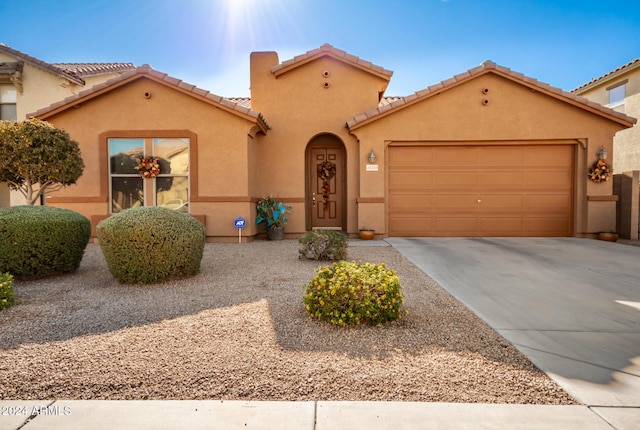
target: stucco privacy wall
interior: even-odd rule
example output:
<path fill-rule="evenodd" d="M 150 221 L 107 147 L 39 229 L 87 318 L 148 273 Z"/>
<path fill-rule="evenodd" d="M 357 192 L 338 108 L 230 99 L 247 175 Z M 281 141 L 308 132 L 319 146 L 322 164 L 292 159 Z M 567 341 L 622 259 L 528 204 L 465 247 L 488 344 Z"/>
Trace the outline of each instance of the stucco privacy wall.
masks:
<path fill-rule="evenodd" d="M 380 222 L 386 219 L 387 206 L 380 204 L 388 194 L 385 164 L 390 146 L 400 144 L 431 145 L 488 144 L 509 145 L 572 143 L 576 149 L 575 172 L 574 235 L 578 236 L 615 228 L 615 199 L 612 195 L 612 181 L 600 184 L 586 180 L 589 166 L 597 159 L 596 153 L 601 145 L 611 152 L 613 135 L 622 128 L 620 124 L 597 115 L 581 106 L 564 101 L 496 72 L 488 71 L 448 87 L 442 92 L 435 90 L 421 97 L 416 95 L 412 103 L 374 115 L 368 120 L 363 117 L 351 122 L 352 133 L 357 136 L 362 147 L 372 148 L 379 154 L 383 154 L 379 172 L 367 172 L 361 167 L 360 198 L 365 201 L 360 204 L 361 222 L 388 230 Z"/>

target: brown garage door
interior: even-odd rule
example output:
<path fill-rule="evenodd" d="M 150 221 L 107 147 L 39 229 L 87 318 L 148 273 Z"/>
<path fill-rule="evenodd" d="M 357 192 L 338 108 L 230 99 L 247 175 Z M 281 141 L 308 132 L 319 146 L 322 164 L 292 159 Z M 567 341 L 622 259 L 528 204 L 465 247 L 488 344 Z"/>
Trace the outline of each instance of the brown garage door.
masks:
<path fill-rule="evenodd" d="M 389 146 L 389 175 L 389 234 L 393 236 L 571 236 L 573 212 L 573 145 L 494 145 L 418 146 Z"/>

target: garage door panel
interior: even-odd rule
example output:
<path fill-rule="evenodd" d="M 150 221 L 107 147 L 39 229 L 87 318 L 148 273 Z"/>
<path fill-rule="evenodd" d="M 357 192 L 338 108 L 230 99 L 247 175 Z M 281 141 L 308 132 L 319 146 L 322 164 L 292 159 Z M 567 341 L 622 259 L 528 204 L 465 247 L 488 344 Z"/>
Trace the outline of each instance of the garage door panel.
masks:
<path fill-rule="evenodd" d="M 478 147 L 478 162 L 480 165 L 491 166 L 501 165 L 502 166 L 523 166 L 525 162 L 525 149 L 521 147 L 514 147 L 508 146 L 502 147 L 499 152 L 495 150 L 496 147 L 489 146 L 487 147 Z"/>
<path fill-rule="evenodd" d="M 440 189 L 445 188 L 450 188 L 459 189 L 462 187 L 473 188 L 477 188 L 478 178 L 479 173 L 461 170 L 447 171 L 449 170 L 437 172 L 434 185 Z"/>
<path fill-rule="evenodd" d="M 467 235 L 478 230 L 478 221 L 477 217 L 437 217 L 435 220 L 435 227 L 437 231 L 448 231 Z"/>
<path fill-rule="evenodd" d="M 539 171 L 527 171 L 525 174 L 525 186 L 528 188 L 549 188 L 569 190 L 571 189 L 572 176 L 570 172 L 554 170 L 541 170 Z"/>
<path fill-rule="evenodd" d="M 489 210 L 494 211 L 522 211 L 525 207 L 525 199 L 523 195 L 519 194 L 482 194 L 478 200 L 481 200 L 476 206 L 481 206 L 481 210 L 485 211 Z"/>
<path fill-rule="evenodd" d="M 525 225 L 526 229 L 525 233 L 529 233 L 529 235 L 561 235 L 571 227 L 565 217 L 527 217 L 525 220 Z"/>
<path fill-rule="evenodd" d="M 439 193 L 434 196 L 434 209 L 441 211 L 460 210 L 473 211 L 477 211 L 477 194 L 441 193 Z"/>
<path fill-rule="evenodd" d="M 433 208 L 434 195 L 430 194 L 414 194 L 411 193 L 407 194 L 395 194 L 390 197 L 389 201 L 390 209 L 397 213 L 398 215 L 402 215 L 402 212 L 410 211 L 413 212 L 420 212 L 434 209 Z"/>
<path fill-rule="evenodd" d="M 404 147 L 402 151 L 391 151 L 389 155 L 389 164 L 395 166 L 402 167 L 431 165 L 434 164 L 434 159 L 433 148 L 417 147 Z"/>
<path fill-rule="evenodd" d="M 415 189 L 433 186 L 434 176 L 432 171 L 394 171 L 392 175 L 390 175 L 389 186 L 390 188 L 405 189 Z"/>
<path fill-rule="evenodd" d="M 569 212 L 571 208 L 571 200 L 567 194 L 553 194 L 530 194 L 526 196 L 526 200 L 525 209 L 528 211 L 542 210 L 565 214 Z"/>
<path fill-rule="evenodd" d="M 526 148 L 525 157 L 525 164 L 529 166 L 560 166 L 565 167 L 572 164 L 573 156 L 573 147 L 569 145 L 546 145 L 542 146 L 531 146 Z"/>
<path fill-rule="evenodd" d="M 474 166 L 477 164 L 478 156 L 478 148 L 461 146 L 445 147 L 433 147 L 433 155 L 434 165 L 443 167 L 450 166 Z"/>
<path fill-rule="evenodd" d="M 390 219 L 390 229 L 403 233 L 406 235 L 416 235 L 423 231 L 429 231 L 433 230 L 433 217 L 425 216 L 418 216 L 414 217 L 401 217 Z"/>
<path fill-rule="evenodd" d="M 389 203 L 388 209 L 389 231 L 391 235 L 420 236 L 571 236 L 573 229 L 573 199 L 574 145 L 545 145 L 533 143 L 518 145 L 482 145 L 478 144 L 445 146 L 390 146 L 388 159 Z"/>
<path fill-rule="evenodd" d="M 525 184 L 525 173 L 521 171 L 484 171 L 479 173 L 479 181 L 478 185 L 483 188 L 486 187 L 490 187 L 504 189 L 517 189 L 522 188 Z"/>

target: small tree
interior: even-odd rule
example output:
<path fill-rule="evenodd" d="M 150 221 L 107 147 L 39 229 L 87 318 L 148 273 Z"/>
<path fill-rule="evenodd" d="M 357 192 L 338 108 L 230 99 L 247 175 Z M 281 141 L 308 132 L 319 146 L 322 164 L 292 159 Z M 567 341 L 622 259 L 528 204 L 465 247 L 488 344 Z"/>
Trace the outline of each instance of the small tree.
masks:
<path fill-rule="evenodd" d="M 48 191 L 56 191 L 64 187 L 75 183 L 82 174 L 84 167 L 78 144 L 63 130 L 55 128 L 52 124 L 33 118 L 20 122 L 0 121 L 0 182 L 7 182 L 11 190 L 17 190 L 25 196 L 28 205 L 33 205 Z"/>

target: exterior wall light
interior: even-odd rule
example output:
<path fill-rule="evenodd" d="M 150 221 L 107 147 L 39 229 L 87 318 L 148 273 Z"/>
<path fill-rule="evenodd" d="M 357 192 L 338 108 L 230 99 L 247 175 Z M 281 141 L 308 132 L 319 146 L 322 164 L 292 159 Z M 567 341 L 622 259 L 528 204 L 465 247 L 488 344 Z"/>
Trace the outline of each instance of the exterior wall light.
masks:
<path fill-rule="evenodd" d="M 377 157 L 374 151 L 372 149 L 369 155 L 368 154 L 368 159 L 369 163 L 374 164 L 377 158 Z"/>
<path fill-rule="evenodd" d="M 608 153 L 604 147 L 602 146 L 601 146 L 597 153 L 599 159 L 602 160 L 606 160 Z"/>

